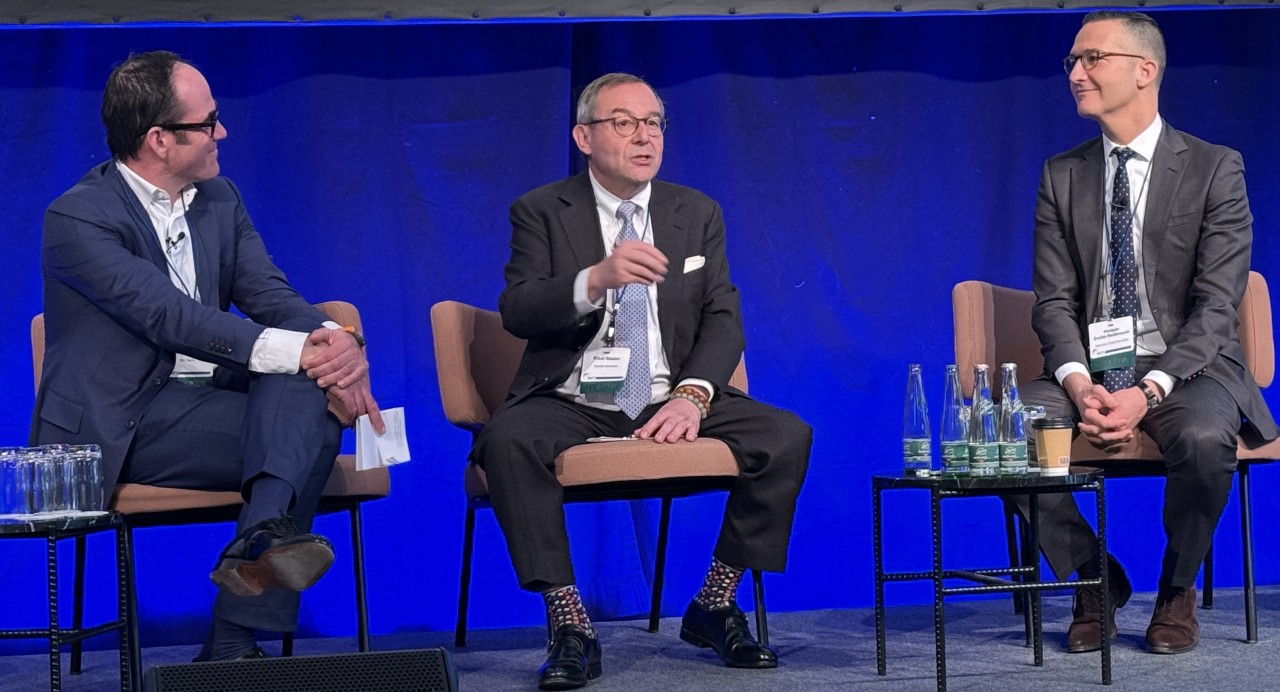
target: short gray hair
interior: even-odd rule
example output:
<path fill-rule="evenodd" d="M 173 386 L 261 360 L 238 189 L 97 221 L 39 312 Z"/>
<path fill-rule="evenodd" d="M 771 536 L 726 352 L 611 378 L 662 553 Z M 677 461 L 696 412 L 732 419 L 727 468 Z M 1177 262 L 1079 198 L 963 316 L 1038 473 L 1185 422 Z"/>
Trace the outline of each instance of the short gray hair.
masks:
<path fill-rule="evenodd" d="M 1135 40 L 1145 49 L 1150 52 L 1152 58 L 1158 65 L 1157 88 L 1162 83 L 1167 63 L 1166 49 L 1163 34 L 1154 19 L 1145 13 L 1125 11 L 1095 11 L 1086 15 L 1082 22 L 1082 26 L 1095 22 L 1113 20 L 1120 21 L 1129 36 Z"/>
<path fill-rule="evenodd" d="M 641 84 L 653 91 L 659 103 L 660 113 L 665 116 L 665 105 L 653 87 L 643 79 L 632 74 L 615 72 L 606 74 L 592 81 L 582 92 L 577 102 L 576 119 L 577 124 L 586 124 L 594 119 L 594 110 L 599 92 L 605 88 L 625 84 Z"/>

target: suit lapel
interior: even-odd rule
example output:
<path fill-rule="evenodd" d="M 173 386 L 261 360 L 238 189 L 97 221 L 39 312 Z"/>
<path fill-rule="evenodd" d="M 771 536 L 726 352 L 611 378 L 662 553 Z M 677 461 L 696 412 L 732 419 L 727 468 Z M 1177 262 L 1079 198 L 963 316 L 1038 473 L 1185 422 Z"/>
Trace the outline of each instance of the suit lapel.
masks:
<path fill-rule="evenodd" d="M 672 359 L 671 351 L 677 314 L 676 306 L 673 302 L 678 298 L 683 282 L 683 263 L 686 256 L 686 242 L 688 234 L 688 220 L 680 213 L 678 201 L 672 199 L 666 188 L 655 182 L 652 189 L 649 207 L 655 247 L 669 259 L 668 272 L 665 280 L 657 285 L 657 302 L 662 341 L 669 363 Z"/>
<path fill-rule="evenodd" d="M 133 222 L 136 231 L 141 238 L 142 245 L 145 249 L 146 253 L 145 257 L 150 260 L 167 276 L 169 271 L 165 254 L 160 245 L 154 225 L 135 194 L 118 169 L 117 164 L 113 161 L 107 174 L 114 179 L 116 192 L 121 198 Z"/>
<path fill-rule="evenodd" d="M 589 267 L 603 260 L 605 255 L 599 219 L 594 194 L 586 172 L 567 181 L 559 197 L 567 205 L 560 213 L 561 228 L 566 235 L 578 269 Z"/>
<path fill-rule="evenodd" d="M 1166 230 L 1174 196 L 1180 184 L 1185 168 L 1185 161 L 1182 155 L 1188 148 L 1183 137 L 1166 123 L 1157 144 L 1150 168 L 1150 188 L 1144 213 L 1142 238 L 1145 281 L 1148 296 L 1156 296 L 1155 285 L 1161 251 L 1166 244 Z"/>
<path fill-rule="evenodd" d="M 1101 268 L 1103 224 L 1105 162 L 1101 137 L 1096 144 L 1086 148 L 1080 159 L 1074 162 L 1071 173 L 1071 223 L 1084 272 L 1086 308 L 1090 316 L 1097 305 L 1102 278 Z"/>
<path fill-rule="evenodd" d="M 202 304 L 218 306 L 220 302 L 217 285 L 217 273 L 214 260 L 218 257 L 216 232 L 203 232 L 208 227 L 207 220 L 210 214 L 206 195 L 198 192 L 186 212 L 189 240 L 192 244 L 192 248 L 196 270 L 196 281 Z"/>

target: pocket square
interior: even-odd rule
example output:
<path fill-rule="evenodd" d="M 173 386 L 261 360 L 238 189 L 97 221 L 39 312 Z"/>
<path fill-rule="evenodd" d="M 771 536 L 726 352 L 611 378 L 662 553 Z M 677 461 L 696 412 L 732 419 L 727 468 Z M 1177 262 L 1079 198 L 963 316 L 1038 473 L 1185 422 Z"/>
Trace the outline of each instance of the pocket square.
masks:
<path fill-rule="evenodd" d="M 705 263 L 705 257 L 700 255 L 696 256 L 690 256 L 685 260 L 683 273 L 689 273 L 703 267 Z"/>

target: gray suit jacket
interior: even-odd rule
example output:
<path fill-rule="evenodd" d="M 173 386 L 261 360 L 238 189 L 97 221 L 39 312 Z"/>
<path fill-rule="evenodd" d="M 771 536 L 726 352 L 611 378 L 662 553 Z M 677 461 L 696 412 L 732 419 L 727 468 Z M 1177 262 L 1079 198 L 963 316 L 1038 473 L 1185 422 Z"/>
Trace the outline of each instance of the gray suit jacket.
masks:
<path fill-rule="evenodd" d="M 1254 380 L 1246 370 L 1238 335 L 1238 308 L 1246 286 L 1251 257 L 1252 225 L 1240 153 L 1180 132 L 1165 124 L 1152 162 L 1142 238 L 1143 261 L 1147 293 L 1157 325 L 1168 348 L 1154 367 L 1184 381 L 1204 374 L 1224 385 L 1261 439 L 1275 439 L 1278 430 Z M 1033 325 L 1040 339 L 1048 374 L 1070 361 L 1087 363 L 1086 330 L 1099 304 L 1101 292 L 1105 162 L 1101 137 L 1047 160 L 1043 170 L 1036 209 Z"/>
<path fill-rule="evenodd" d="M 601 308 L 579 319 L 573 301 L 573 283 L 579 271 L 604 259 L 605 254 L 594 194 L 586 172 L 527 193 L 513 203 L 510 214 L 513 229 L 510 260 L 505 269 L 506 286 L 498 303 L 506 330 L 529 341 L 510 391 L 509 405 L 536 391 L 554 388 L 566 379 L 599 328 L 605 311 Z M 744 349 L 738 292 L 730 282 L 725 252 L 724 226 L 720 206 L 697 190 L 654 180 L 650 202 L 654 243 L 670 262 L 665 280 L 657 286 L 658 313 L 663 345 L 674 383 L 689 376 L 704 379 L 716 386 L 718 394 L 741 394 L 727 386 Z M 684 274 L 685 258 L 702 255 L 706 263 L 699 269 Z"/>
<path fill-rule="evenodd" d="M 313 321 L 316 329 L 327 319 L 292 288 L 270 258 L 243 205 L 237 188 L 224 177 L 197 183 L 198 192 L 187 212 L 201 301 L 194 301 L 173 285 L 168 274 L 167 259 L 148 216 L 113 162 L 98 166 L 51 204 L 45 215 L 42 252 L 46 338 L 46 357 L 32 424 L 33 443 L 97 443 L 103 448 L 104 480 L 109 488 L 118 476 L 142 415 L 172 372 L 177 352 L 244 373 L 255 341 L 264 328 L 294 318 Z M 232 303 L 251 320 L 227 312 Z"/>

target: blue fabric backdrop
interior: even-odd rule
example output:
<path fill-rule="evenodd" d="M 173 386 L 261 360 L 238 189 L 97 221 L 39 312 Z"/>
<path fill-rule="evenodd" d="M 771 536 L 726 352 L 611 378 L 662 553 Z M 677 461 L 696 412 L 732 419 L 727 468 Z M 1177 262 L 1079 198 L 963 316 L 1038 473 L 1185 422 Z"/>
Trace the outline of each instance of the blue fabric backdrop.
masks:
<path fill-rule="evenodd" d="M 470 436 L 447 425 L 440 410 L 428 317 L 430 304 L 448 298 L 495 307 L 509 238 L 506 208 L 517 195 L 581 167 L 568 135 L 577 90 L 603 71 L 622 70 L 647 76 L 666 100 L 670 118 L 663 178 L 702 189 L 723 203 L 729 231 L 729 257 L 743 300 L 753 395 L 802 414 L 817 429 L 811 471 L 800 504 L 788 573 L 768 578 L 769 606 L 778 610 L 864 606 L 871 602 L 870 474 L 897 471 L 905 365 L 923 362 L 929 397 L 940 399 L 942 366 L 951 360 L 950 288 L 965 278 L 1029 287 L 1032 209 L 1042 160 L 1096 134 L 1096 126 L 1076 116 L 1060 66 L 1082 15 L 1056 12 L 1030 14 L 648 22 L 281 26 L 140 26 L 0 30 L 0 199 L 7 299 L 0 307 L 10 337 L 0 341 L 0 443 L 23 442 L 33 402 L 25 324 L 41 309 L 38 252 L 43 207 L 107 154 L 97 110 L 109 68 L 133 50 L 174 49 L 198 64 L 209 78 L 230 136 L 221 148 L 222 171 L 238 183 L 269 248 L 304 296 L 356 302 L 364 315 L 376 392 L 383 406 L 406 406 L 415 461 L 393 470 L 393 496 L 365 508 L 371 608 L 374 632 L 449 629 L 454 618 L 463 510 L 461 471 Z M 1275 241 L 1280 150 L 1272 129 L 1279 118 L 1280 12 L 1255 10 L 1159 11 L 1171 58 L 1161 111 L 1172 125 L 1244 152 L 1256 221 L 1254 268 L 1280 278 L 1280 249 Z M 144 643 L 194 642 L 202 636 L 214 590 L 206 573 L 231 526 L 143 530 L 136 536 Z M 656 521 L 654 504 L 569 508 L 571 535 L 582 588 L 597 618 L 631 617 L 647 609 Z M 1141 589 L 1154 589 L 1162 541 L 1159 481 L 1121 481 L 1110 486 L 1111 542 Z M 518 590 L 496 523 L 480 516 L 472 622 L 477 628 L 541 623 L 541 600 Z M 723 497 L 677 501 L 664 611 L 678 614 L 702 577 L 717 531 Z M 352 634 L 347 526 L 341 517 L 318 522 L 339 546 L 339 563 L 304 600 L 303 634 Z M 0 548 L 0 593 L 8 594 L 3 626 L 41 623 L 42 544 L 7 542 Z M 999 505 L 979 500 L 947 507 L 949 560 L 983 564 L 1004 560 Z M 889 558 L 925 564 L 925 498 L 902 495 L 888 503 Z M 90 618 L 110 613 L 109 540 L 91 541 Z M 1233 498 L 1218 538 L 1219 584 L 1239 584 L 1238 510 Z M 1259 581 L 1280 578 L 1271 524 L 1257 524 Z M 1262 501 L 1277 488 L 1274 470 L 1262 468 L 1254 490 Z M 897 598 L 925 600 L 926 593 L 901 586 Z"/>

